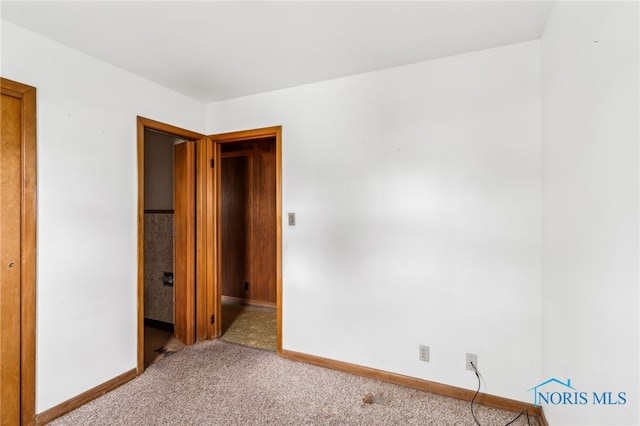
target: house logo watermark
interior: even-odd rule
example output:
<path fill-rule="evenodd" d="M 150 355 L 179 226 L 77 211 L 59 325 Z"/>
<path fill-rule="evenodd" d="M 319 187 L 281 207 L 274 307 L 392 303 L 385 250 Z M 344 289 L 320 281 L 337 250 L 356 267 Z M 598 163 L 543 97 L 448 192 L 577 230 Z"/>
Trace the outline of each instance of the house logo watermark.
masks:
<path fill-rule="evenodd" d="M 551 378 L 529 389 L 527 392 L 533 391 L 534 395 L 534 405 L 625 405 L 627 401 L 626 392 L 604 391 L 606 392 L 581 391 L 573 387 L 569 378 L 566 383 L 555 378 Z"/>

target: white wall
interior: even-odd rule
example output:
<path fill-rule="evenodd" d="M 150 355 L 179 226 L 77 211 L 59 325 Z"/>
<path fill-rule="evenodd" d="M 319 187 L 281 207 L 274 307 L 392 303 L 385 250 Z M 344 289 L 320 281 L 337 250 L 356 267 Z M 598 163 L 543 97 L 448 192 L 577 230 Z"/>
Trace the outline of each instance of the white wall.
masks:
<path fill-rule="evenodd" d="M 2 76 L 37 87 L 38 140 L 37 393 L 37 413 L 79 394 L 136 366 L 136 261 L 137 211 L 136 116 L 139 115 L 200 132 L 204 130 L 204 106 L 197 102 L 3 21 L 2 26 Z"/>
<path fill-rule="evenodd" d="M 258 95 L 208 105 L 207 130 L 208 134 L 283 124 L 283 212 L 297 212 L 297 227 L 284 227 L 283 344 L 288 349 L 471 389 L 476 386 L 475 376 L 464 368 L 465 352 L 477 353 L 486 393 L 528 401 L 526 390 L 540 378 L 540 280 L 541 276 L 540 157 L 540 80 L 539 41 L 520 44 Z M 418 362 L 418 344 L 431 346 L 431 363 Z"/>
<path fill-rule="evenodd" d="M 543 378 L 555 377 L 563 381 L 569 378 L 576 389 L 589 392 L 626 391 L 628 403 L 623 406 L 546 406 L 545 411 L 552 424 L 639 424 L 638 387 L 639 296 L 638 291 L 638 200 L 638 143 L 640 135 L 638 128 L 638 2 L 557 2 L 542 37 L 543 103 Z"/>
<path fill-rule="evenodd" d="M 572 380 L 573 384 L 592 391 L 627 391 L 629 404 L 622 407 L 544 407 L 552 424 L 639 424 L 638 412 L 638 138 L 638 4 L 558 2 L 542 39 L 542 58 L 536 41 L 207 105 L 206 131 L 212 133 L 283 124 L 283 208 L 297 213 L 297 227 L 284 227 L 284 348 L 472 389 L 476 377 L 463 369 L 465 351 L 478 353 L 484 392 L 530 402 L 528 388 L 549 376 Z M 136 114 L 200 132 L 205 130 L 204 105 L 3 21 L 1 75 L 38 87 L 38 251 L 37 409 L 38 413 L 136 366 Z M 431 363 L 417 362 L 419 343 L 431 345 Z M 541 107 L 540 64 L 543 72 Z"/>

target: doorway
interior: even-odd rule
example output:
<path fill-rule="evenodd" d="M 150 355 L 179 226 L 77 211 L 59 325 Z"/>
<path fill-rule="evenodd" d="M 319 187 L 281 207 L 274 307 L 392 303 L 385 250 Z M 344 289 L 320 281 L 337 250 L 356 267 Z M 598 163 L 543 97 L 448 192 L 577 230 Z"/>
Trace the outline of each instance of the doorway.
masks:
<path fill-rule="evenodd" d="M 15 424 L 32 425 L 35 420 L 35 345 L 36 233 L 36 88 L 2 78 L 1 82 L 0 197 L 2 208 L 0 219 L 1 238 L 0 245 L 0 280 L 2 284 L 0 291 L 0 409 L 2 424 Z"/>
<path fill-rule="evenodd" d="M 220 253 L 220 264 L 222 311 L 222 339 L 228 341 L 258 348 L 276 351 L 276 287 L 276 208 L 275 185 L 275 137 L 260 138 L 220 144 L 220 180 L 219 185 L 221 194 L 220 217 L 220 236 L 223 249 Z"/>
<path fill-rule="evenodd" d="M 175 250 L 174 233 L 174 181 L 175 168 L 180 166 L 181 160 L 176 154 L 188 141 L 179 137 L 150 129 L 145 129 L 144 182 L 144 249 L 145 253 L 144 274 L 144 360 L 145 368 L 151 364 L 184 347 L 184 343 L 175 336 L 175 321 L 174 274 L 176 263 L 174 259 Z"/>
<path fill-rule="evenodd" d="M 137 371 L 139 375 L 154 360 L 195 342 L 195 155 L 197 143 L 204 143 L 204 136 L 193 132 L 144 118 L 138 117 L 138 354 Z"/>
<path fill-rule="evenodd" d="M 281 177 L 281 126 L 209 136 L 209 151 L 216 165 L 209 179 L 212 184 L 211 204 L 217 207 L 207 218 L 215 232 L 215 252 L 212 258 L 215 268 L 215 279 L 209 294 L 213 295 L 213 313 L 222 320 L 215 323 L 215 337 L 251 345 L 273 350 L 282 352 L 282 271 L 281 266 L 282 240 Z M 229 336 L 234 320 L 239 320 L 247 327 L 257 330 L 255 336 Z M 253 317 L 256 327 L 247 323 Z M 242 328 L 237 328 L 238 333 L 242 334 Z"/>
<path fill-rule="evenodd" d="M 174 280 L 176 336 L 186 344 L 220 337 L 222 332 L 222 279 L 224 242 L 222 236 L 222 174 L 221 162 L 223 157 L 222 145 L 268 139 L 274 166 L 272 186 L 275 199 L 275 213 L 271 219 L 275 227 L 275 253 L 270 261 L 275 279 L 276 339 L 276 351 L 282 353 L 282 253 L 281 126 L 214 135 L 208 137 L 146 118 L 138 117 L 138 311 L 138 354 L 137 371 L 140 375 L 144 370 L 144 266 L 145 259 L 144 242 L 144 176 L 145 130 L 153 130 L 192 141 L 184 145 L 179 168 L 176 162 L 176 177 L 179 169 L 186 178 L 180 184 L 180 189 L 174 188 L 175 200 L 174 212 L 175 230 L 175 267 Z M 234 151 L 245 151 L 236 145 Z M 255 149 L 264 150 L 259 143 Z M 253 144 L 246 149 L 254 150 Z M 225 158 L 233 155 L 225 153 Z"/>

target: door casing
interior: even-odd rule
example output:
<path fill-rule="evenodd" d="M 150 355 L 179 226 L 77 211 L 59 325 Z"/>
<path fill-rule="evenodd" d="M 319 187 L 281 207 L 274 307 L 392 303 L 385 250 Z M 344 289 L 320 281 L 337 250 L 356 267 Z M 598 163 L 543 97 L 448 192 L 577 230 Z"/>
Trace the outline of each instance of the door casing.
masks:
<path fill-rule="evenodd" d="M 142 117 L 137 117 L 138 200 L 138 248 L 137 252 L 138 260 L 137 287 L 138 309 L 137 314 L 138 318 L 137 335 L 137 375 L 141 374 L 144 370 L 144 154 L 145 150 L 144 135 L 145 129 L 153 130 L 189 140 L 195 140 L 196 148 L 206 143 L 205 136 L 191 131 Z M 193 344 L 195 340 L 195 286 L 193 274 L 184 273 L 188 280 L 177 280 L 174 284 L 174 290 L 177 296 L 175 306 L 176 331 L 185 344 Z M 192 264 L 196 262 L 192 257 L 196 254 L 192 251 L 186 253 L 186 261 Z M 195 162 L 192 153 L 185 160 Z M 186 197 L 189 204 L 191 197 Z M 189 243 L 185 242 L 185 246 Z"/>
<path fill-rule="evenodd" d="M 206 315 L 198 316 L 198 339 L 211 339 L 219 337 L 222 331 L 222 321 L 216 320 L 212 322 L 211 318 L 220 318 L 222 313 L 221 300 L 221 265 L 222 241 L 220 229 L 221 223 L 221 165 L 221 144 L 271 137 L 275 138 L 275 166 L 276 232 L 276 262 L 275 266 L 276 283 L 277 347 L 278 354 L 282 354 L 282 173 L 282 126 L 263 128 L 207 136 L 207 145 L 201 148 L 203 152 L 200 157 L 205 160 L 201 166 L 209 166 L 205 169 L 201 167 L 197 177 L 201 192 L 197 195 L 202 205 L 197 210 L 199 215 L 198 226 L 206 231 L 197 244 L 199 257 L 196 281 L 205 285 L 199 286 L 197 298 L 207 302 L 201 307 L 206 310 Z M 214 167 L 210 167 L 212 159 Z M 209 212 L 201 216 L 201 212 Z"/>
<path fill-rule="evenodd" d="M 282 127 L 278 126 L 206 136 L 197 133 L 138 116 L 137 122 L 138 156 L 138 351 L 137 370 L 140 375 L 144 370 L 144 194 L 144 129 L 150 129 L 196 141 L 195 152 L 195 167 L 196 171 L 195 192 L 195 272 L 194 305 L 185 307 L 184 316 L 195 319 L 195 340 L 200 341 L 214 339 L 220 336 L 222 331 L 222 324 L 220 264 L 221 240 L 219 236 L 221 196 L 220 183 L 220 144 L 269 137 L 275 138 L 276 258 L 277 352 L 282 354 L 282 170 L 281 139 Z M 195 343 L 190 340 L 186 344 Z"/>

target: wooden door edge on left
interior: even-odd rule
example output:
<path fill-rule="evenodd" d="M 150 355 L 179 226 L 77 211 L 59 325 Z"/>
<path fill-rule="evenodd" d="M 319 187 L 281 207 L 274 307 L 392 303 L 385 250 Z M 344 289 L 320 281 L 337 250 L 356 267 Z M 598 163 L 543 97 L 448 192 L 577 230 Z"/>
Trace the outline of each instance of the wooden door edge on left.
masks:
<path fill-rule="evenodd" d="M 21 99 L 22 105 L 21 172 L 21 254 L 20 258 L 21 276 L 21 376 L 20 381 L 21 417 L 22 425 L 29 426 L 35 424 L 35 346 L 36 334 L 35 330 L 36 310 L 36 168 L 36 88 L 10 80 L 4 78 L 0 78 L 1 93 Z"/>
<path fill-rule="evenodd" d="M 188 345 L 195 343 L 195 262 L 195 152 L 195 143 L 191 141 L 186 141 L 174 145 L 174 255 L 174 289 L 175 323 L 174 332 L 175 338 Z"/>

